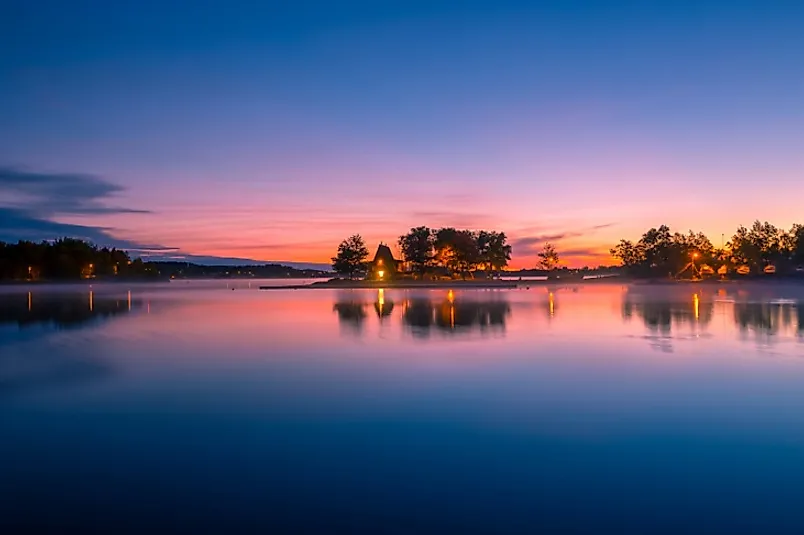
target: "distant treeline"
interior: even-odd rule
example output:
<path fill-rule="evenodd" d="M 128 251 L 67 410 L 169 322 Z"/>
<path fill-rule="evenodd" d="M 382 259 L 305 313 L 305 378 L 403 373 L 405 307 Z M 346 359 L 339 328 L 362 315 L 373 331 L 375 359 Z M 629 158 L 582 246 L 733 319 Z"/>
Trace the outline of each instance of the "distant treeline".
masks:
<path fill-rule="evenodd" d="M 762 273 L 771 266 L 775 274 L 799 273 L 804 265 L 804 225 L 796 224 L 788 231 L 778 228 L 767 222 L 756 221 L 749 229 L 741 225 L 728 241 L 724 239 L 721 247 L 715 247 L 706 235 L 691 231 L 687 234 L 673 233 L 666 225 L 650 229 L 636 242 L 622 240 L 610 253 L 620 261 L 628 274 L 643 277 L 660 277 L 675 276 L 687 269 L 699 270 L 703 267 L 725 274 L 740 270 L 756 274 Z"/>
<path fill-rule="evenodd" d="M 0 280 L 72 280 L 84 278 L 123 277 L 154 277 L 159 276 L 153 267 L 138 259 L 132 259 L 125 251 L 117 249 L 100 248 L 88 242 L 75 239 L 65 238 L 50 242 L 40 242 L 20 241 L 15 244 L 0 242 Z"/>
<path fill-rule="evenodd" d="M 160 261 L 148 263 L 157 269 L 161 276 L 178 279 L 209 278 L 322 278 L 331 276 L 331 273 L 322 270 L 298 269 L 278 264 L 270 264 L 251 266 L 212 266 L 173 261 L 169 262 Z"/>
<path fill-rule="evenodd" d="M 151 279 L 196 278 L 313 278 L 326 276 L 326 272 L 315 270 L 300 270 L 285 266 L 274 264 L 255 266 L 206 266 L 183 262 L 144 261 L 139 258 L 133 258 L 125 251 L 113 248 L 99 247 L 83 240 L 64 238 L 50 242 L 40 242 L 20 241 L 15 244 L 0 242 L 0 280 L 34 281 L 41 280 L 61 281 L 87 279 Z"/>

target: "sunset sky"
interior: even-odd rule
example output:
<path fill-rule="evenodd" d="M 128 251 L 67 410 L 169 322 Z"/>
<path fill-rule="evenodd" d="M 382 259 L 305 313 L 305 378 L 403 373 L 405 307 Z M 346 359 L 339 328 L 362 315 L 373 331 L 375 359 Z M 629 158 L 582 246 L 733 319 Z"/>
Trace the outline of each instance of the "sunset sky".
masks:
<path fill-rule="evenodd" d="M 514 246 L 514 267 L 531 267 L 543 242 L 552 240 L 568 265 L 610 263 L 608 249 L 622 237 L 637 238 L 645 228 L 666 223 L 676 230 L 701 229 L 717 244 L 740 224 L 766 219 L 785 228 L 804 219 L 804 3 L 748 2 L 666 2 L 666 8 L 640 8 L 634 2 L 392 1 L 250 2 L 109 2 L 13 0 L 3 11 L 0 63 L 0 239 L 44 239 L 66 234 L 133 249 L 150 249 L 167 256 L 229 257 L 271 261 L 328 262 L 341 238 L 360 232 L 373 250 L 379 241 L 392 242 L 413 225 L 505 230 Z"/>

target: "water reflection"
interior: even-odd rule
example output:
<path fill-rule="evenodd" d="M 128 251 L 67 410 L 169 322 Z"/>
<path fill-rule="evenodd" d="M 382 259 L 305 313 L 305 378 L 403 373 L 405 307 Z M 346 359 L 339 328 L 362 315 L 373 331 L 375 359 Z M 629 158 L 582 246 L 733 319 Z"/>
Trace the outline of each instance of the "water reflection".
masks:
<path fill-rule="evenodd" d="M 341 294 L 338 301 L 333 305 L 333 309 L 337 314 L 342 330 L 352 334 L 360 334 L 363 329 L 364 323 L 367 317 L 366 308 L 366 304 L 352 295 L 345 296 Z"/>
<path fill-rule="evenodd" d="M 501 294 L 491 299 L 479 299 L 475 297 L 456 296 L 454 292 L 450 291 L 443 295 L 408 295 L 396 301 L 383 289 L 377 292 L 373 301 L 368 301 L 368 293 L 339 293 L 333 308 L 342 327 L 348 334 L 362 334 L 367 319 L 369 315 L 367 311 L 372 308 L 379 322 L 391 321 L 398 317 L 406 331 L 415 337 L 427 337 L 434 331 L 456 334 L 465 334 L 471 332 L 504 332 L 507 319 L 511 314 L 511 306 Z"/>
<path fill-rule="evenodd" d="M 71 331 L 128 314 L 142 307 L 142 300 L 133 299 L 130 292 L 120 296 L 98 295 L 93 291 L 77 293 L 39 293 L 32 291 L 25 293 L 14 293 L 3 295 L 0 301 L 0 347 L 3 351 L 0 360 L 0 397 L 48 386 L 63 386 L 101 379 L 109 375 L 113 369 L 92 344 L 77 356 L 65 356 L 61 350 L 47 350 L 29 351 L 25 342 L 47 343 L 48 335 L 67 330 Z"/>
<path fill-rule="evenodd" d="M 460 334 L 474 331 L 481 332 L 504 332 L 507 318 L 511 313 L 511 306 L 505 300 L 487 301 L 457 300 L 453 301 L 446 299 L 442 301 L 423 298 L 409 300 L 402 314 L 402 321 L 414 337 L 427 337 L 434 330 L 446 333 Z"/>
<path fill-rule="evenodd" d="M 664 334 L 670 334 L 674 327 L 689 326 L 698 326 L 705 327 L 712 322 L 714 307 L 714 301 L 703 297 L 698 293 L 693 293 L 688 300 L 661 300 L 649 294 L 629 293 L 624 299 L 622 305 L 622 317 L 627 320 L 635 316 L 640 318 L 648 330 Z"/>
<path fill-rule="evenodd" d="M 385 298 L 385 289 L 378 289 L 378 295 L 377 300 L 374 304 L 374 308 L 377 315 L 381 320 L 392 315 L 394 308 L 395 303 L 391 300 Z"/>
<path fill-rule="evenodd" d="M 771 341 L 773 337 L 782 334 L 791 334 L 795 332 L 799 337 L 804 336 L 804 307 L 801 303 L 791 302 L 735 302 L 734 306 L 734 321 L 743 337 L 751 333 L 765 341 Z"/>
<path fill-rule="evenodd" d="M 52 294 L 38 295 L 34 293 L 5 295 L 0 302 L 0 326 L 7 324 L 17 324 L 21 329 L 35 325 L 50 326 L 59 329 L 79 327 L 89 322 L 106 320 L 129 312 L 142 306 L 142 301 L 132 298 L 129 291 L 125 297 L 96 295 L 92 290 L 87 293 Z"/>
<path fill-rule="evenodd" d="M 626 320 L 636 317 L 640 318 L 649 332 L 647 338 L 651 340 L 655 348 L 667 351 L 673 350 L 669 340 L 683 338 L 681 331 L 697 336 L 707 331 L 715 316 L 722 317 L 724 321 L 733 322 L 743 340 L 750 335 L 765 343 L 770 343 L 779 335 L 804 337 L 804 306 L 801 301 L 793 299 L 782 299 L 741 289 L 729 292 L 725 288 L 714 291 L 696 291 L 680 298 L 677 292 L 665 294 L 658 290 L 643 291 L 631 289 L 622 300 L 622 317 Z"/>

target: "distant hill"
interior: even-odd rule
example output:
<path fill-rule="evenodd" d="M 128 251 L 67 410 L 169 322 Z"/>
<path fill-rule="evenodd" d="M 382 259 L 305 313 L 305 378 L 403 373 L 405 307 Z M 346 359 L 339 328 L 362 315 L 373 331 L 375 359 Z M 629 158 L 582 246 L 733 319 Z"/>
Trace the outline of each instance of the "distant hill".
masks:
<path fill-rule="evenodd" d="M 331 276 L 330 272 L 317 269 L 300 269 L 289 266 L 277 264 L 243 265 L 204 265 L 182 261 L 148 261 L 146 265 L 155 269 L 158 277 L 180 279 L 216 278 L 326 278 Z"/>
<path fill-rule="evenodd" d="M 262 261 L 242 258 L 193 255 L 151 255 L 143 254 L 139 257 L 146 262 L 171 262 L 190 263 L 205 266 L 254 266 L 277 265 L 303 270 L 331 271 L 331 265 L 323 263 L 295 262 L 291 261 Z"/>

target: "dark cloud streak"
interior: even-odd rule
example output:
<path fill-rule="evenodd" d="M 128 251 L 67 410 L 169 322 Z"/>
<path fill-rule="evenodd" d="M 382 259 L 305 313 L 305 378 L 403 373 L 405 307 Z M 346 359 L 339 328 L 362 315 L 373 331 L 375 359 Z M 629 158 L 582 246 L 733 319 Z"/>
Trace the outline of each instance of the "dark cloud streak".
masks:
<path fill-rule="evenodd" d="M 52 174 L 31 172 L 7 167 L 0 167 L 0 193 L 6 200 L 5 205 L 20 208 L 40 216 L 50 216 L 60 214 L 83 215 L 97 215 L 123 213 L 149 213 L 144 210 L 107 206 L 104 202 L 125 190 L 121 186 L 92 175 L 61 173 Z"/>
<path fill-rule="evenodd" d="M 123 187 L 96 176 L 70 173 L 38 173 L 7 167 L 0 167 L 0 241 L 15 242 L 19 240 L 46 241 L 65 237 L 78 238 L 90 241 L 100 246 L 114 247 L 135 252 L 148 250 L 169 251 L 177 249 L 155 244 L 145 244 L 114 237 L 109 227 L 80 225 L 60 222 L 55 219 L 58 215 L 105 215 L 127 213 L 148 213 L 147 211 L 109 206 L 105 202 L 115 195 L 124 191 Z"/>

